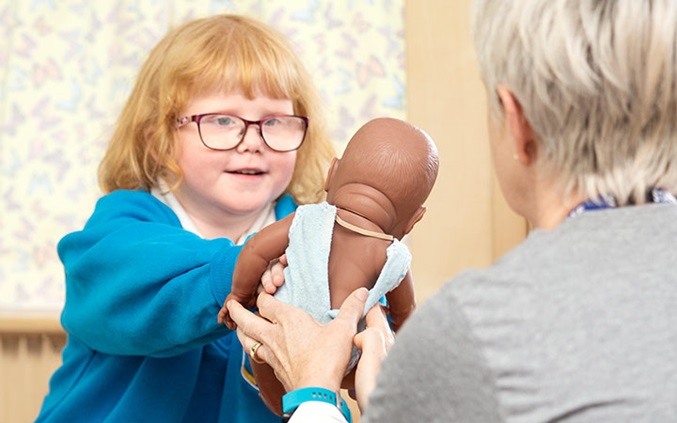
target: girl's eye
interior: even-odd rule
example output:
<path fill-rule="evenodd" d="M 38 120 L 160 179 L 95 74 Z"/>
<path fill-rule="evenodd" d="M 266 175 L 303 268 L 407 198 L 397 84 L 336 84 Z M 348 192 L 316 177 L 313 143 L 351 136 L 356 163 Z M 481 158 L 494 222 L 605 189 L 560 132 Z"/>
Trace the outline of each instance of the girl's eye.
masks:
<path fill-rule="evenodd" d="M 232 117 L 228 116 L 215 116 L 214 121 L 214 123 L 219 125 L 222 126 L 228 126 L 232 125 L 236 123 L 234 119 Z"/>
<path fill-rule="evenodd" d="M 276 118 L 272 118 L 265 120 L 264 124 L 266 125 L 264 126 L 275 126 L 279 124 L 280 124 L 280 119 Z"/>

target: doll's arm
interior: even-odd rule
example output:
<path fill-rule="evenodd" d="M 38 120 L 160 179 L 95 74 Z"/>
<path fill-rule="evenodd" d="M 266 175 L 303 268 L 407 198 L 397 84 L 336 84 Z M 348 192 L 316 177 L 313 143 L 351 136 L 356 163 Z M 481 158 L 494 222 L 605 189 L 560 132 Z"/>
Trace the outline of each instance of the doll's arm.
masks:
<path fill-rule="evenodd" d="M 397 332 L 416 307 L 412 275 L 410 269 L 397 287 L 385 295 L 388 302 L 388 311 L 391 321 L 391 326 Z"/>
<path fill-rule="evenodd" d="M 280 417 L 282 414 L 282 397 L 286 392 L 285 388 L 277 378 L 272 367 L 265 363 L 258 363 L 252 360 L 251 363 L 252 369 L 259 391 L 259 395 L 267 407 L 274 413 Z"/>
<path fill-rule="evenodd" d="M 233 299 L 248 307 L 254 306 L 258 287 L 262 276 L 272 261 L 283 255 L 288 244 L 288 233 L 294 214 L 290 214 L 285 218 L 266 227 L 251 237 L 244 245 L 237 260 L 233 274 L 231 293 L 226 297 L 226 302 Z M 218 319 L 219 323 L 225 322 L 232 329 L 227 310 L 224 306 L 219 313 Z"/>

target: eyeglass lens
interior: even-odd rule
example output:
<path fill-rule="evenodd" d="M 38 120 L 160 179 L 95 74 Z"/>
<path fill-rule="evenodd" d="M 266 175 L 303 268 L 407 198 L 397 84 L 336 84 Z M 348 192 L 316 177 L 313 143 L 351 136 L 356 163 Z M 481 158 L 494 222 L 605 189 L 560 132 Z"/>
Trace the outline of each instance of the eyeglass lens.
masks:
<path fill-rule="evenodd" d="M 234 148 L 241 142 L 245 135 L 248 123 L 236 116 L 217 114 L 203 116 L 199 121 L 198 126 L 203 143 L 210 148 L 220 150 L 226 150 Z M 283 115 L 268 117 L 259 122 L 260 132 L 265 143 L 272 149 L 280 152 L 291 151 L 299 148 L 305 135 L 307 125 L 306 120 L 301 117 Z"/>

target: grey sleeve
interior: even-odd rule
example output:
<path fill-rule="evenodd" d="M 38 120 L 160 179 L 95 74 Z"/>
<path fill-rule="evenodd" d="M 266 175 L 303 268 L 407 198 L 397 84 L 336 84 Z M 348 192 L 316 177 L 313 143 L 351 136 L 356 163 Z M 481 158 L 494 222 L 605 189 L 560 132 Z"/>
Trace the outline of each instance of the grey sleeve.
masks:
<path fill-rule="evenodd" d="M 480 348 L 460 307 L 446 289 L 425 303 L 410 319 L 401 330 L 389 355 L 384 362 L 377 386 L 370 398 L 369 405 L 363 418 L 364 423 L 386 422 L 390 423 L 435 422 L 493 423 L 503 421 L 495 394 L 493 376 L 485 361 Z"/>

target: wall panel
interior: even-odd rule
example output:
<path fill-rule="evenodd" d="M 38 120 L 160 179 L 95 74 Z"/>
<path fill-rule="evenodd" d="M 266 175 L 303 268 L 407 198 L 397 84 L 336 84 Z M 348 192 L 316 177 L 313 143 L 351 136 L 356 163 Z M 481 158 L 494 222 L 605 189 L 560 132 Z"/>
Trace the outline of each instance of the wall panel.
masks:
<path fill-rule="evenodd" d="M 487 138 L 485 93 L 480 79 L 470 35 L 470 0 L 432 0 L 414 1 L 410 0 L 405 3 L 405 29 L 407 92 L 407 114 L 410 121 L 424 129 L 437 141 L 441 160 L 440 175 L 429 200 L 427 214 L 412 232 L 410 243 L 413 256 L 412 268 L 419 302 L 423 302 L 439 288 L 443 282 L 466 268 L 487 266 L 503 253 L 524 238 L 526 231 L 525 221 L 509 210 L 499 190 L 492 170 Z"/>

